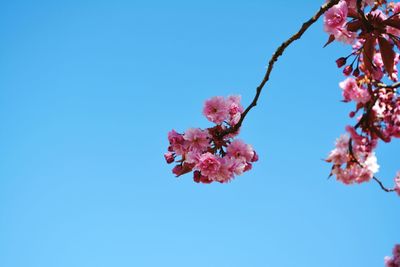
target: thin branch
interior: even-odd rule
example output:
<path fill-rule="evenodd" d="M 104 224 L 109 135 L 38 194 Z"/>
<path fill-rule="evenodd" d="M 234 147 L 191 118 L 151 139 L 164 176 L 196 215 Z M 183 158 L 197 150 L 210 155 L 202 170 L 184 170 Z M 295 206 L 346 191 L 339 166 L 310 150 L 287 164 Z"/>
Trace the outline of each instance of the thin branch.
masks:
<path fill-rule="evenodd" d="M 378 83 L 377 86 L 379 88 L 384 88 L 395 89 L 400 87 L 400 82 L 397 82 L 391 85 L 387 85 L 383 83 Z"/>
<path fill-rule="evenodd" d="M 374 180 L 378 183 L 382 190 L 384 190 L 386 192 L 393 192 L 395 191 L 394 187 L 393 189 L 389 189 L 384 186 L 383 184 L 377 177 L 373 176 L 373 180 Z"/>
<path fill-rule="evenodd" d="M 353 151 L 352 142 L 352 138 L 350 138 L 349 141 L 349 153 L 355 163 L 361 167 L 361 168 L 365 168 L 365 166 L 359 162 L 355 155 Z M 384 186 L 383 182 L 379 180 L 380 179 L 375 176 L 372 176 L 373 180 L 377 182 L 381 188 L 383 190 L 386 192 L 391 193 L 389 192 L 394 192 L 396 191 L 395 188 L 392 188 L 390 189 Z"/>
<path fill-rule="evenodd" d="M 261 93 L 263 88 L 269 79 L 275 63 L 278 59 L 283 53 L 288 46 L 296 40 L 300 39 L 310 26 L 316 22 L 325 12 L 333 6 L 337 4 L 341 0 L 331 0 L 321 6 L 317 13 L 314 16 L 304 23 L 302 25 L 298 32 L 293 35 L 279 46 L 274 53 L 269 61 L 267 70 L 263 79 L 259 85 L 256 89 L 256 93 L 254 98 L 250 105 L 248 106 L 242 114 L 240 119 L 238 123 L 234 126 L 228 129 L 225 134 L 233 133 L 237 131 L 241 126 L 246 116 L 251 109 L 256 106 Z"/>

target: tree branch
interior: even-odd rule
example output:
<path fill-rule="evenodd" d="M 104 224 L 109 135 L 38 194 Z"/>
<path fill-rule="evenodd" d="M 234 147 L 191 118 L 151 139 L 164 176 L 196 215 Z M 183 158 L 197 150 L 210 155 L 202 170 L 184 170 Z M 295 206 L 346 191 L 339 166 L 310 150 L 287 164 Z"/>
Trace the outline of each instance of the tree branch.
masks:
<path fill-rule="evenodd" d="M 359 162 L 353 151 L 352 142 L 352 138 L 350 138 L 349 141 L 349 153 L 352 158 L 354 162 L 362 168 L 365 168 L 365 166 Z M 375 176 L 373 176 L 372 179 L 378 183 L 382 190 L 389 193 L 391 192 L 395 192 L 396 191 L 395 188 L 392 188 L 390 189 L 384 186 L 383 182 L 379 180 L 380 179 Z"/>
<path fill-rule="evenodd" d="M 378 183 L 382 190 L 384 190 L 386 192 L 393 192 L 395 191 L 394 187 L 393 189 L 389 189 L 385 187 L 381 181 L 376 177 L 374 175 L 373 180 L 374 180 Z"/>
<path fill-rule="evenodd" d="M 387 85 L 383 83 L 378 83 L 377 86 L 379 88 L 384 88 L 395 89 L 400 87 L 400 82 L 397 82 L 391 85 Z"/>
<path fill-rule="evenodd" d="M 320 8 L 314 16 L 304 23 L 302 25 L 298 32 L 293 35 L 279 46 L 274 53 L 269 61 L 267 70 L 263 79 L 259 85 L 256 89 L 256 93 L 253 100 L 249 106 L 245 110 L 242 114 L 240 119 L 238 123 L 234 126 L 228 129 L 225 133 L 225 135 L 231 133 L 235 133 L 241 126 L 245 118 L 250 110 L 257 105 L 257 102 L 259 98 L 263 88 L 269 79 L 275 63 L 278 59 L 283 53 L 288 46 L 296 40 L 300 39 L 310 26 L 316 22 L 325 12 L 333 6 L 337 4 L 341 0 L 331 0 L 324 4 Z"/>

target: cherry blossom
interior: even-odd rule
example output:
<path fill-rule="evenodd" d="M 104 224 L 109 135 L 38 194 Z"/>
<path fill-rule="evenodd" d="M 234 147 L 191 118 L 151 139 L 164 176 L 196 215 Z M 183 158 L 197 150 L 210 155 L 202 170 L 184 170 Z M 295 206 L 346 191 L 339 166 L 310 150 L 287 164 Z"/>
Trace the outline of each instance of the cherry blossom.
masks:
<path fill-rule="evenodd" d="M 220 96 L 217 96 L 205 101 L 203 112 L 203 113 L 209 121 L 213 122 L 217 124 L 221 124 L 223 122 L 228 119 L 229 113 L 229 104 L 224 97 Z"/>
<path fill-rule="evenodd" d="M 400 244 L 397 244 L 393 249 L 393 256 L 391 257 L 385 257 L 384 262 L 385 260 L 385 267 L 400 267 Z"/>
<path fill-rule="evenodd" d="M 258 156 L 252 147 L 240 140 L 236 139 L 239 129 L 232 131 L 240 119 L 244 109 L 240 103 L 241 96 L 230 96 L 226 98 L 218 96 L 205 101 L 203 112 L 207 119 L 215 123 L 216 125 L 207 129 L 193 128 L 186 130 L 184 134 L 177 133 L 175 130 L 171 130 L 168 134 L 169 145 L 168 152 L 164 154 L 165 159 L 168 164 L 175 162 L 177 163 L 172 171 L 177 177 L 193 171 L 193 178 L 196 183 L 208 183 L 217 182 L 224 183 L 228 182 L 237 175 L 252 169 L 252 163 L 258 161 Z"/>
<path fill-rule="evenodd" d="M 397 174 L 395 178 L 395 190 L 400 196 L 400 171 L 398 172 L 397 173 Z"/>
<path fill-rule="evenodd" d="M 388 188 L 376 176 L 380 168 L 375 151 L 380 144 L 390 142 L 395 138 L 400 138 L 400 101 L 397 64 L 400 60 L 400 3 L 388 1 L 360 0 L 334 0 L 326 2 L 312 18 L 301 26 L 300 30 L 279 46 L 269 61 L 265 76 L 257 88 L 255 97 L 246 109 L 240 105 L 241 96 L 231 96 L 227 97 L 217 96 L 205 101 L 203 112 L 204 116 L 216 125 L 206 129 L 192 128 L 181 134 L 173 130 L 168 134 L 169 146 L 164 156 L 167 163 L 177 163 L 172 171 L 177 176 L 192 172 L 194 181 L 198 183 L 228 182 L 236 176 L 252 169 L 252 164 L 258 160 L 258 155 L 251 146 L 236 138 L 239 133 L 243 121 L 250 110 L 257 105 L 257 101 L 264 86 L 268 81 L 275 63 L 289 45 L 296 40 L 320 17 L 324 16 L 323 29 L 329 36 L 325 46 L 335 41 L 350 45 L 349 54 L 340 56 L 336 61 L 337 68 L 343 68 L 342 72 L 345 77 L 339 85 L 342 91 L 343 102 L 351 103 L 354 107 L 348 116 L 354 120 L 354 125 L 345 127 L 346 133 L 337 138 L 334 149 L 328 154 L 326 161 L 332 164 L 330 176 L 335 176 L 337 180 L 347 185 L 363 183 L 374 179 L 385 192 L 396 192 L 400 197 L 400 170 L 396 175 L 393 188 Z M 400 267 L 400 245 L 396 245 L 393 251 L 393 256 L 385 258 L 386 267 Z"/>

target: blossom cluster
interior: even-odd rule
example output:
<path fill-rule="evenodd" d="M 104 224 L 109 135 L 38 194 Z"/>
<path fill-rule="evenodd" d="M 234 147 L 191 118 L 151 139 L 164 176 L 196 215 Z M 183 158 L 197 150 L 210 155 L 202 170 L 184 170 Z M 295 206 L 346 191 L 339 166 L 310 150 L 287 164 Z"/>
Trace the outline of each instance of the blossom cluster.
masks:
<path fill-rule="evenodd" d="M 230 131 L 239 121 L 243 112 L 243 108 L 240 102 L 240 96 L 230 96 L 227 98 L 217 96 L 205 101 L 203 110 L 203 114 L 207 119 L 215 124 L 214 126 L 206 129 L 194 128 L 190 128 L 183 133 L 179 133 L 173 130 L 168 133 L 169 146 L 168 151 L 164 156 L 168 164 L 176 162 L 176 164 L 172 171 L 177 177 L 193 171 L 193 178 L 196 183 L 209 183 L 216 182 L 225 183 L 233 179 L 235 175 L 239 175 L 251 169 L 252 163 L 258 160 L 258 156 L 252 146 L 236 138 L 238 131 Z"/>
<path fill-rule="evenodd" d="M 325 13 L 324 22 L 324 29 L 329 35 L 328 44 L 336 40 L 352 46 L 352 51 L 348 56 L 337 58 L 336 63 L 339 68 L 343 68 L 345 80 L 339 83 L 342 93 L 344 102 L 351 102 L 355 103 L 355 109 L 348 115 L 352 118 L 356 118 L 356 125 L 346 127 L 346 134 L 337 139 L 336 146 L 331 152 L 326 160 L 333 164 L 331 175 L 335 175 L 338 180 L 346 184 L 368 182 L 380 168 L 374 152 L 380 140 L 384 142 L 389 142 L 394 138 L 400 138 L 400 97 L 396 85 L 386 85 L 385 82 L 397 82 L 398 78 L 397 64 L 400 60 L 400 55 L 396 52 L 400 47 L 400 3 L 366 0 L 361 1 L 361 5 L 357 6 L 357 0 L 342 0 Z M 399 192 L 399 174 L 395 180 L 395 191 Z"/>
<path fill-rule="evenodd" d="M 369 152 L 368 140 L 364 139 L 355 139 L 356 141 L 352 145 L 351 152 L 350 149 L 350 134 L 345 134 L 337 139 L 335 149 L 331 151 L 330 155 L 328 156 L 327 161 L 333 163 L 332 174 L 336 176 L 338 180 L 346 184 L 359 183 L 369 181 L 379 169 L 379 165 L 377 163 L 377 159 L 374 152 Z M 354 132 L 349 129 L 351 133 Z"/>
<path fill-rule="evenodd" d="M 400 267 L 400 244 L 397 244 L 393 249 L 393 256 L 391 257 L 385 257 L 385 267 Z"/>

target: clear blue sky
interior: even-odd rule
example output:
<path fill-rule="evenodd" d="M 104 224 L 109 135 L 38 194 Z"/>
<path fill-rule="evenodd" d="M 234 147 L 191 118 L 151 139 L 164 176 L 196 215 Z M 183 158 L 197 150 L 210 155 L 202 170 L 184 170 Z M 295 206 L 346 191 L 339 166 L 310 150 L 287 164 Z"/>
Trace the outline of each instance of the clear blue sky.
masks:
<path fill-rule="evenodd" d="M 206 127 L 210 125 L 201 114 L 203 100 L 216 95 L 242 94 L 244 105 L 249 103 L 263 74 L 269 57 L 277 46 L 314 13 L 323 1 L 133 1 L 124 0 L 106 1 L 8 1 L 4 0 L 0 4 L 0 267 L 73 267 L 132 266 L 215 267 L 268 266 L 293 267 L 383 266 L 383 257 L 390 254 L 393 244 L 400 241 L 400 197 L 382 192 L 375 183 L 347 187 L 327 178 L 331 167 L 322 160 L 332 148 L 334 141 L 351 121 L 346 117 L 353 105 L 341 103 L 341 93 L 338 84 L 343 78 L 333 61 L 350 50 L 338 43 L 322 50 L 326 38 L 320 21 L 297 43 L 288 50 L 278 63 L 259 103 L 245 121 L 241 137 L 256 148 L 261 158 L 252 170 L 229 184 L 200 185 L 193 183 L 190 175 L 176 179 L 162 157 L 168 145 L 166 135 L 171 128 L 182 131 L 190 127 Z M 396 142 L 378 151 L 382 180 L 391 185 L 397 167 L 400 144 Z"/>

